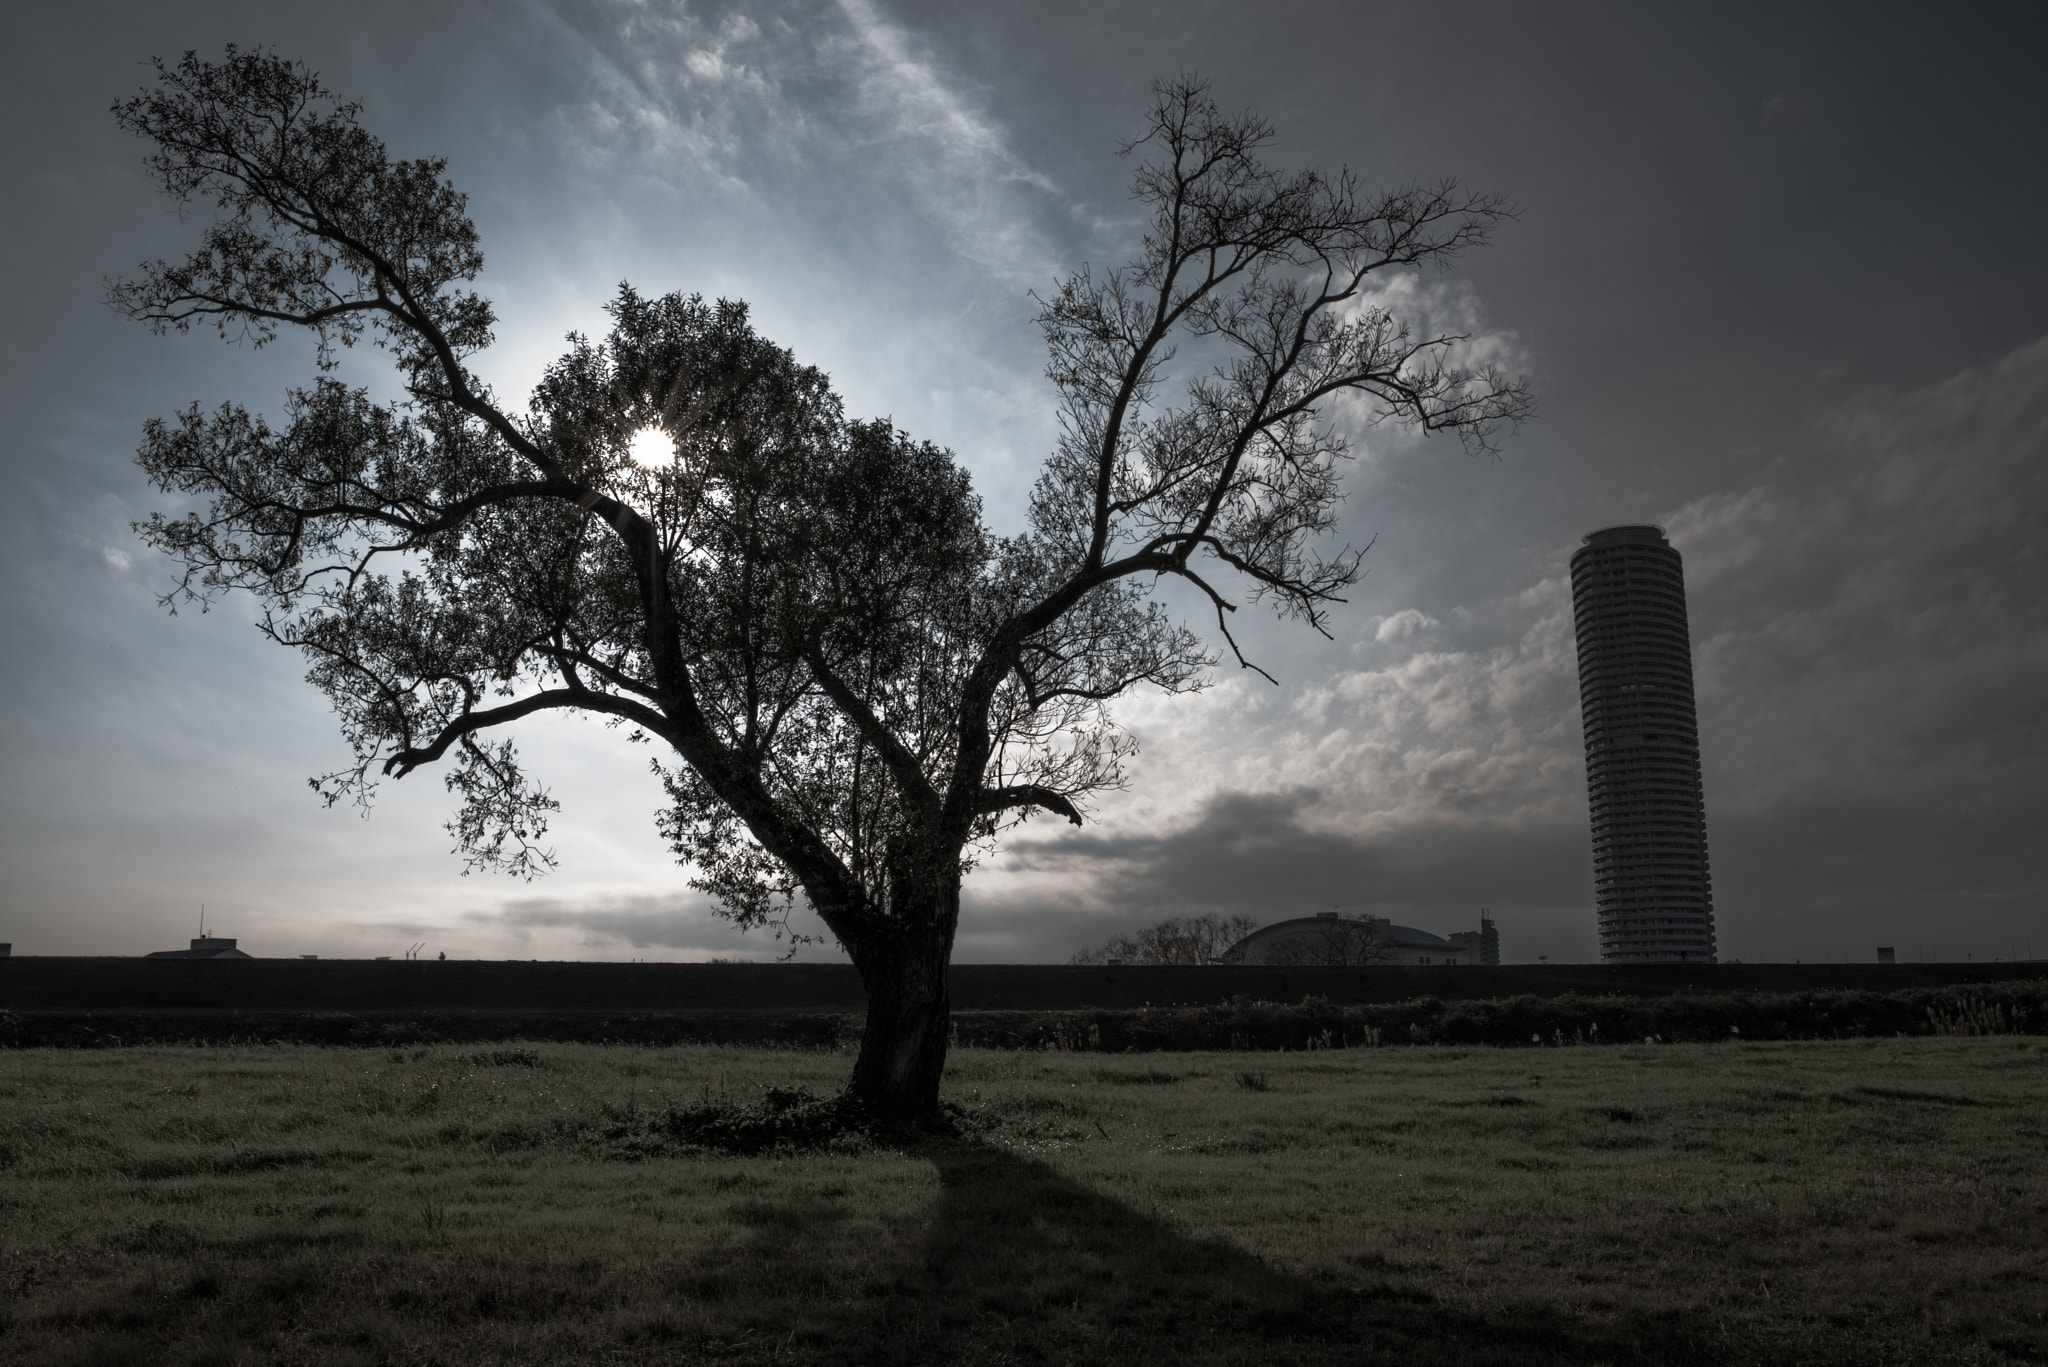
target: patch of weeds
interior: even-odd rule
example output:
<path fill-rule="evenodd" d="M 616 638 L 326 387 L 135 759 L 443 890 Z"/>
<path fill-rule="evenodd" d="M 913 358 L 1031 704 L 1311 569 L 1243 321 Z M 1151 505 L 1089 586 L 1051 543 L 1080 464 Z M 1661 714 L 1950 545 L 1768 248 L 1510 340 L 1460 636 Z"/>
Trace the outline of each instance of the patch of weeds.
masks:
<path fill-rule="evenodd" d="M 1615 1105 L 1604 1108 L 1603 1113 L 1608 1120 L 1624 1124 L 1648 1124 L 1652 1118 L 1651 1114 L 1645 1109 Z"/>
<path fill-rule="evenodd" d="M 875 1134 L 868 1120 L 841 1098 L 821 1098 L 802 1088 L 766 1087 L 754 1102 L 708 1101 L 697 1105 L 651 1108 L 604 1106 L 593 1120 L 571 1124 L 571 1140 L 602 1157 L 635 1162 L 674 1153 L 707 1152 L 748 1155 L 776 1152 L 861 1152 L 871 1148 Z"/>
<path fill-rule="evenodd" d="M 1989 1346 L 2018 1361 L 2035 1363 L 2048 1362 L 2048 1329 L 2038 1327 L 2018 1334 L 1990 1339 Z"/>
<path fill-rule="evenodd" d="M 1043 1093 L 1027 1093 L 993 1102 L 986 1101 L 967 1106 L 950 1103 L 944 1104 L 945 1124 L 955 1137 L 975 1140 L 1006 1149 L 1035 1153 L 1056 1152 L 1108 1133 L 1084 1102 L 1063 1096 Z"/>
<path fill-rule="evenodd" d="M 509 1150 L 545 1147 L 558 1138 L 561 1126 L 520 1118 L 514 1118 L 503 1123 L 487 1133 L 480 1132 L 472 1136 L 489 1152 L 497 1155 Z"/>
<path fill-rule="evenodd" d="M 323 1165 L 340 1161 L 358 1161 L 370 1155 L 360 1152 L 268 1149 L 236 1149 L 226 1152 L 175 1153 L 136 1160 L 126 1167 L 127 1174 L 138 1180 L 151 1181 L 200 1176 L 229 1176 L 288 1168 Z"/>
<path fill-rule="evenodd" d="M 728 1219 L 749 1228 L 785 1237 L 794 1236 L 821 1224 L 829 1223 L 839 1218 L 840 1212 L 831 1202 L 813 1203 L 751 1199 L 735 1203 L 727 1212 Z"/>
<path fill-rule="evenodd" d="M 1389 1257 L 1378 1251 L 1364 1251 L 1344 1255 L 1340 1260 L 1362 1271 L 1385 1273 L 1398 1273 L 1407 1271 L 1407 1265 Z"/>
<path fill-rule="evenodd" d="M 1947 1009 L 1932 1004 L 1924 1008 L 1933 1034 L 1940 1036 L 1979 1036 L 2024 1034 L 2030 1013 L 2023 1007 L 1964 995 Z"/>
<path fill-rule="evenodd" d="M 6 1297 L 23 1297 L 45 1282 L 61 1282 L 74 1278 L 82 1256 L 74 1250 L 39 1250 L 34 1252 L 15 1250 L 0 1254 L 0 1310 L 6 1309 Z"/>
<path fill-rule="evenodd" d="M 1090 1112 L 1084 1103 L 1065 1097 L 1040 1093 L 1029 1093 L 1003 1102 L 994 1103 L 992 1109 L 999 1113 L 1011 1113 L 1034 1116 L 1055 1116 L 1072 1119 L 1088 1119 Z"/>
<path fill-rule="evenodd" d="M 688 1322 L 672 1311 L 663 1310 L 637 1316 L 621 1326 L 617 1332 L 620 1339 L 628 1343 L 645 1340 L 660 1343 L 693 1337 L 696 1332 Z"/>
<path fill-rule="evenodd" d="M 319 1263 L 311 1260 L 291 1260 L 268 1268 L 259 1277 L 253 1289 L 254 1299 L 285 1304 L 290 1304 L 319 1296 L 327 1285 L 328 1274 Z"/>
<path fill-rule="evenodd" d="M 1629 1150 L 1653 1147 L 1656 1141 L 1652 1136 L 1636 1133 L 1600 1134 L 1589 1135 L 1580 1141 L 1580 1147 L 1598 1150 Z"/>
<path fill-rule="evenodd" d="M 1896 1101 L 1909 1101 L 1951 1106 L 1972 1107 L 1982 1104 L 1975 1098 L 1966 1096 L 1900 1088 L 1864 1085 L 1852 1089 L 1851 1095 Z"/>
<path fill-rule="evenodd" d="M 186 1279 L 179 1292 L 182 1299 L 202 1301 L 216 1299 L 222 1295 L 224 1290 L 221 1278 L 215 1270 L 202 1268 L 193 1271 Z"/>
<path fill-rule="evenodd" d="M 528 1047 L 509 1047 L 480 1052 L 470 1055 L 467 1061 L 474 1067 L 519 1067 L 531 1069 L 540 1067 L 542 1062 L 539 1050 Z"/>
<path fill-rule="evenodd" d="M 196 1233 L 185 1225 L 159 1219 L 151 1221 L 133 1232 L 122 1243 L 126 1250 L 140 1254 L 173 1257 L 190 1253 L 199 1243 Z"/>
<path fill-rule="evenodd" d="M 1181 1082 L 1186 1075 L 1156 1070 L 1126 1071 L 1099 1069 L 1094 1074 L 1094 1079 L 1103 1084 L 1115 1086 L 1168 1085 Z"/>
<path fill-rule="evenodd" d="M 1292 1146 L 1282 1140 L 1266 1137 L 1223 1136 L 1211 1138 L 1196 1138 L 1184 1143 L 1168 1145 L 1167 1150 L 1208 1156 L 1227 1155 L 1255 1155 L 1285 1151 Z"/>
<path fill-rule="evenodd" d="M 1557 1161 L 1539 1156 L 1521 1155 L 1501 1156 L 1496 1161 L 1498 1166 L 1506 1169 L 1536 1172 L 1556 1170 L 1563 1165 Z"/>
<path fill-rule="evenodd" d="M 1271 1090 L 1270 1075 L 1262 1071 L 1239 1071 L 1234 1077 L 1234 1082 L 1239 1089 L 1249 1092 L 1265 1093 Z"/>

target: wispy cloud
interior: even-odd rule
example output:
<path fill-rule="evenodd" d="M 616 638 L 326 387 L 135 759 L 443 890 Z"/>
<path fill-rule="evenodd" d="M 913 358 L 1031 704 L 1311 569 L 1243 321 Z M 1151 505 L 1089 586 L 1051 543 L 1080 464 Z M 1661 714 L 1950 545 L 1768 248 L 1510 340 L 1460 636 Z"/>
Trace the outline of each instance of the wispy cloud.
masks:
<path fill-rule="evenodd" d="M 1017 156 L 1000 124 L 958 90 L 931 53 L 882 16 L 870 0 L 838 0 L 855 38 L 858 104 L 872 146 L 902 157 L 896 170 L 910 186 L 922 211 L 947 226 L 963 253 L 1013 284 L 1044 285 L 1065 265 L 1036 222 L 1048 206 L 1067 207 L 1060 188 Z"/>
<path fill-rule="evenodd" d="M 898 198 L 941 229 L 956 252 L 1007 285 L 1043 284 L 1061 264 L 1039 222 L 1067 206 L 1053 181 L 1019 157 L 1000 121 L 965 94 L 937 54 L 864 0 L 783 0 L 709 12 L 664 5 L 623 5 L 559 15 L 565 33 L 582 48 L 589 72 L 588 95 L 565 111 L 565 132 L 594 160 L 683 176 L 694 189 L 758 199 L 769 184 L 807 177 L 819 195 Z"/>

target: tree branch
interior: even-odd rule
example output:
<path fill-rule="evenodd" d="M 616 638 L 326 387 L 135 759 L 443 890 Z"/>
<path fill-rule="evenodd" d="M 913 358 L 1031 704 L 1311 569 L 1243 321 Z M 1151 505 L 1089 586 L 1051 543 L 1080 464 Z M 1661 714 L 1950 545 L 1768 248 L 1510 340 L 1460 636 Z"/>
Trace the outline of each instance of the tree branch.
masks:
<path fill-rule="evenodd" d="M 939 804 L 937 795 L 917 758 L 854 690 L 828 666 L 820 649 L 814 643 L 804 654 L 813 675 L 833 702 L 880 755 L 908 802 L 927 816 L 936 814 Z"/>
<path fill-rule="evenodd" d="M 674 742 L 673 729 L 663 715 L 631 700 L 579 688 L 544 690 L 499 707 L 475 711 L 468 710 L 443 728 L 434 741 L 425 747 L 402 749 L 386 759 L 382 769 L 387 776 L 402 778 L 416 768 L 442 758 L 450 746 L 482 730 L 500 726 L 546 710 L 585 710 L 619 716 L 650 732 Z"/>
<path fill-rule="evenodd" d="M 1079 811 L 1067 797 L 1043 785 L 1025 784 L 982 790 L 977 803 L 976 814 L 987 815 L 1018 807 L 1037 806 L 1065 817 L 1075 826 L 1083 826 L 1083 819 Z"/>

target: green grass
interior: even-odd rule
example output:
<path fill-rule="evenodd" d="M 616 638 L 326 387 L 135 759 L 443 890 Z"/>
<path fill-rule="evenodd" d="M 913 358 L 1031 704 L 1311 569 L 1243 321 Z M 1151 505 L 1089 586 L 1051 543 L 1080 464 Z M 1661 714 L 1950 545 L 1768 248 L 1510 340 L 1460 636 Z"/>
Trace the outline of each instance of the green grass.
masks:
<path fill-rule="evenodd" d="M 1439 1048 L 1161 1056 L 958 1050 L 947 1080 L 965 1138 L 903 1146 L 840 1136 L 747 1157 L 690 1148 L 682 1118 L 722 1106 L 765 1117 L 804 1112 L 790 1088 L 828 1096 L 845 1077 L 846 1054 L 709 1048 L 442 1046 L 394 1051 L 269 1047 L 0 1052 L 0 1361 L 46 1363 L 1023 1363 L 2048 1362 L 2048 1040 L 1991 1038 L 1505 1050 Z"/>

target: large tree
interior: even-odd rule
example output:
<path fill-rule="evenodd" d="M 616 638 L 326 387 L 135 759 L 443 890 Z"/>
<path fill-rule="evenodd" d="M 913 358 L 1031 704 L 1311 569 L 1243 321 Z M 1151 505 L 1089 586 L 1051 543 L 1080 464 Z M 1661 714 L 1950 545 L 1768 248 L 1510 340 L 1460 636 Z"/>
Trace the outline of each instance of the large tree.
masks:
<path fill-rule="evenodd" d="M 1504 206 L 1449 183 L 1367 194 L 1348 174 L 1280 173 L 1260 160 L 1267 124 L 1220 111 L 1197 81 L 1161 83 L 1141 137 L 1133 193 L 1152 221 L 1128 268 L 1061 281 L 1041 303 L 1063 428 L 1017 536 L 992 536 L 952 454 L 842 413 L 824 377 L 753 333 L 743 305 L 620 290 L 604 340 L 575 339 L 520 413 L 503 405 L 471 367 L 497 320 L 472 285 L 483 265 L 475 229 L 440 160 L 397 161 L 301 63 L 232 48 L 218 64 L 188 54 L 114 114 L 153 147 L 146 163 L 173 200 L 219 211 L 188 259 L 153 264 L 111 290 L 116 306 L 159 331 L 208 326 L 256 347 L 296 328 L 316 338 L 318 371 L 272 423 L 238 407 L 192 408 L 148 427 L 139 459 L 158 486 L 195 506 L 141 528 L 186 568 L 169 601 L 250 592 L 267 635 L 304 652 L 355 748 L 354 765 L 317 783 L 330 799 L 367 801 L 376 781 L 442 763 L 462 805 L 451 825 L 470 860 L 530 874 L 550 861 L 540 841 L 553 800 L 522 772 L 510 732 L 546 710 L 598 714 L 656 746 L 671 802 L 661 824 L 692 876 L 743 927 L 782 921 L 798 899 L 813 909 L 862 974 L 870 1009 L 849 1096 L 880 1114 L 931 1113 L 947 1046 L 948 972 L 964 871 L 1005 825 L 1039 811 L 1080 823 L 1090 795 L 1119 784 L 1133 747 L 1107 705 L 1135 687 L 1198 688 L 1215 660 L 1151 595 L 1162 580 L 1183 580 L 1214 606 L 1219 639 L 1247 666 L 1227 626 L 1242 597 L 1321 630 L 1360 558 L 1318 548 L 1335 521 L 1345 435 L 1331 408 L 1457 433 L 1474 447 L 1528 410 L 1517 382 L 1458 364 L 1461 337 L 1412 330 L 1373 287 L 1375 275 L 1438 264 L 1485 240 Z M 403 389 L 388 401 L 338 379 L 339 350 L 361 342 L 388 352 Z"/>

